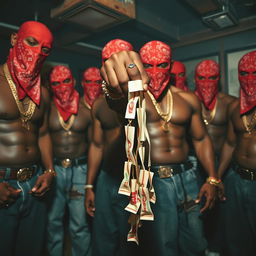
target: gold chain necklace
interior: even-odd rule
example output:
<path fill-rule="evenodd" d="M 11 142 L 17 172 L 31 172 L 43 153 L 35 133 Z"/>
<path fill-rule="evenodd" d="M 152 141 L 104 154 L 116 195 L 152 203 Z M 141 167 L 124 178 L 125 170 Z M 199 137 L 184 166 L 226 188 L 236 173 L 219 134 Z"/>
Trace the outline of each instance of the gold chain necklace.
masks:
<path fill-rule="evenodd" d="M 75 119 L 75 115 L 72 114 L 66 123 L 65 121 L 64 121 L 58 110 L 57 110 L 59 121 L 64 130 L 69 131 L 73 124 Z"/>
<path fill-rule="evenodd" d="M 204 112 L 204 106 L 202 103 L 202 112 L 203 120 L 205 124 L 205 125 L 209 125 L 213 120 L 216 114 L 217 104 L 217 99 L 215 105 L 213 109 L 210 113 L 210 117 L 208 118 Z"/>
<path fill-rule="evenodd" d="M 89 109 L 91 109 L 91 106 L 86 102 L 85 98 L 83 98 L 83 102 L 86 108 L 87 107 Z"/>
<path fill-rule="evenodd" d="M 19 100 L 16 86 L 13 81 L 9 72 L 7 64 L 4 64 L 3 69 L 5 77 L 11 90 L 13 96 L 15 100 L 17 106 L 20 113 L 20 118 L 22 122 L 22 126 L 28 130 L 30 129 L 29 121 L 32 117 L 35 110 L 36 104 L 29 98 L 25 98 L 23 101 L 23 103 Z M 27 110 L 25 110 L 24 105 L 28 105 Z"/>
<path fill-rule="evenodd" d="M 245 113 L 242 117 L 242 120 L 247 132 L 250 134 L 251 134 L 254 129 L 256 125 L 256 111 L 255 111 L 251 118 L 250 123 L 248 120 L 246 115 Z"/>
<path fill-rule="evenodd" d="M 156 110 L 160 117 L 164 120 L 164 125 L 163 123 L 162 127 L 165 132 L 169 131 L 169 127 L 168 123 L 171 119 L 173 111 L 173 96 L 171 92 L 171 89 L 169 89 L 167 95 L 167 112 L 165 113 L 163 113 L 161 109 L 159 104 L 154 97 L 150 92 L 151 91 L 147 91 L 148 95 L 149 95 L 154 106 Z"/>

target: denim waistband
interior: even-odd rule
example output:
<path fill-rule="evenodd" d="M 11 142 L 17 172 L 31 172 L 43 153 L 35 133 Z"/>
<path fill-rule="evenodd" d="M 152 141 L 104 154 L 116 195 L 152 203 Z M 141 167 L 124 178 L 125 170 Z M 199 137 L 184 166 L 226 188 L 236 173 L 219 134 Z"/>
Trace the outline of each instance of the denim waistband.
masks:
<path fill-rule="evenodd" d="M 35 164 L 29 166 L 16 168 L 8 167 L 0 167 L 0 180 L 16 180 L 23 181 L 27 180 L 31 178 L 36 174 L 37 174 L 39 170 L 40 170 L 39 165 Z"/>
<path fill-rule="evenodd" d="M 61 158 L 63 159 L 58 158 L 54 158 L 54 164 L 59 165 L 64 167 L 68 167 L 84 164 L 88 163 L 87 162 L 87 157 L 85 156 L 77 158 L 72 159 L 70 158 Z"/>
<path fill-rule="evenodd" d="M 187 162 L 179 164 L 171 164 L 157 165 L 153 165 L 151 166 L 151 170 L 161 178 L 166 178 L 171 177 L 184 171 L 185 171 L 189 170 L 193 168 L 193 164 L 189 161 L 187 161 Z"/>

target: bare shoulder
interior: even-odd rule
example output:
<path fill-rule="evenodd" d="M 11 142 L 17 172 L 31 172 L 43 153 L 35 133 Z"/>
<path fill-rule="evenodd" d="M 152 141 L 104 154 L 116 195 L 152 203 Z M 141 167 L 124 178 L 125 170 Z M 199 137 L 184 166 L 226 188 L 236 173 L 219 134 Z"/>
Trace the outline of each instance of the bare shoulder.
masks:
<path fill-rule="evenodd" d="M 51 102 L 51 99 L 49 91 L 46 87 L 42 86 L 41 88 L 42 96 L 41 98 L 46 105 L 47 103 L 47 106 L 49 106 Z"/>
<path fill-rule="evenodd" d="M 97 112 L 103 108 L 107 106 L 107 104 L 104 96 L 102 95 L 101 95 L 93 102 L 92 109 L 92 110 L 94 113 Z"/>
<path fill-rule="evenodd" d="M 230 104 L 234 101 L 238 99 L 237 97 L 227 94 L 220 92 L 219 94 L 219 98 L 228 104 Z"/>
<path fill-rule="evenodd" d="M 183 100 L 187 102 L 194 110 L 197 110 L 201 108 L 201 106 L 200 102 L 198 98 L 193 92 L 189 91 L 187 91 L 187 92 L 175 87 L 171 87 L 172 92 L 175 96 L 175 94 L 182 98 L 183 98 Z"/>
<path fill-rule="evenodd" d="M 240 102 L 238 98 L 237 98 L 231 102 L 228 107 L 229 116 L 230 115 L 232 115 L 238 111 L 239 113 L 239 110 Z"/>

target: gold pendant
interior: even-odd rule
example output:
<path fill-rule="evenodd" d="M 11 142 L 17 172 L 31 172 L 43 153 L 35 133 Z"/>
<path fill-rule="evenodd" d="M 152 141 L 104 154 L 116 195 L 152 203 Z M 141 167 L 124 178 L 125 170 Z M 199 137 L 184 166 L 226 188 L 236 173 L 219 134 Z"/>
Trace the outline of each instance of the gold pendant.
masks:
<path fill-rule="evenodd" d="M 22 126 L 24 128 L 29 131 L 30 129 L 30 125 L 28 120 L 25 120 L 21 118 Z"/>
<path fill-rule="evenodd" d="M 165 132 L 169 132 L 169 123 L 168 122 L 164 122 L 164 124 L 162 126 L 163 131 Z"/>

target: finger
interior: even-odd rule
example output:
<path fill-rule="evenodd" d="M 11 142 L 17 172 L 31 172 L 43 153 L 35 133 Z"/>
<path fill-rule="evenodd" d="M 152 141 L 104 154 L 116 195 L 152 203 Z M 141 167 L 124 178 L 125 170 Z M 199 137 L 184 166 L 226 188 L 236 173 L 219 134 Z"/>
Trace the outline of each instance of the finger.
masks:
<path fill-rule="evenodd" d="M 50 188 L 49 187 L 47 184 L 41 184 L 41 185 L 34 193 L 34 195 L 38 196 L 42 196 L 48 191 L 49 191 Z"/>
<path fill-rule="evenodd" d="M 209 208 L 210 203 L 211 201 L 209 197 L 206 197 L 206 202 L 204 206 L 200 211 L 202 213 Z"/>
<path fill-rule="evenodd" d="M 21 189 L 16 189 L 10 186 L 8 186 L 8 189 L 10 193 L 10 197 L 16 198 L 18 195 L 19 197 L 19 195 L 21 191 Z"/>
<path fill-rule="evenodd" d="M 92 217 L 94 217 L 95 207 L 94 208 L 94 204 L 91 200 L 90 202 L 89 200 L 87 210 L 88 214 Z"/>
<path fill-rule="evenodd" d="M 102 79 L 108 84 L 109 84 L 109 82 L 105 68 L 104 64 L 101 68 L 100 72 L 101 74 Z"/>
<path fill-rule="evenodd" d="M 123 95 L 122 90 L 120 86 L 120 84 L 116 74 L 118 67 L 114 64 L 112 59 L 110 59 L 105 62 L 105 71 L 107 76 L 108 84 L 107 89 L 111 92 L 116 95 Z M 119 68 L 122 66 L 122 63 L 119 62 L 120 67 Z M 127 71 L 126 74 L 127 76 Z M 125 75 L 124 73 L 123 75 Z M 120 77 L 120 74 L 119 75 Z"/>
<path fill-rule="evenodd" d="M 196 200 L 195 199 L 195 203 L 199 203 L 201 200 L 204 193 L 201 189 Z"/>
<path fill-rule="evenodd" d="M 89 216 L 94 217 L 94 210 L 92 208 L 88 208 L 88 212 L 87 210 L 88 215 L 91 215 Z"/>
<path fill-rule="evenodd" d="M 225 195 L 223 190 L 221 190 L 218 192 L 218 196 L 221 201 L 225 201 L 226 199 Z"/>
<path fill-rule="evenodd" d="M 34 186 L 31 191 L 32 192 L 34 193 L 35 192 L 40 188 L 41 184 L 41 182 L 40 177 L 39 177 L 36 182 Z"/>
<path fill-rule="evenodd" d="M 131 51 L 133 52 L 129 52 L 131 58 L 138 69 L 138 70 L 140 74 L 140 79 L 141 79 L 143 84 L 148 84 L 149 82 L 149 77 L 147 73 L 144 68 L 143 64 L 138 53 Z M 130 74 L 133 76 L 129 78 L 132 78 L 132 80 L 137 80 L 136 75 L 135 73 L 135 77 L 134 79 L 134 74 Z"/>
<path fill-rule="evenodd" d="M 214 209 L 215 203 L 215 199 L 214 199 L 210 201 L 209 207 L 210 211 L 213 207 Z"/>

